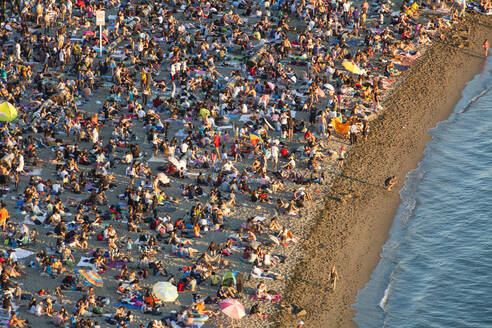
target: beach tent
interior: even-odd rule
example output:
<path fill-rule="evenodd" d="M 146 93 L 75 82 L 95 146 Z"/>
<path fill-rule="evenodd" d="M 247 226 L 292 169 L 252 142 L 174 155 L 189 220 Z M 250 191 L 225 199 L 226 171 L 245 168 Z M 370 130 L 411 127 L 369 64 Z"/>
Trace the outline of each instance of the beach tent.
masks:
<path fill-rule="evenodd" d="M 223 276 L 221 285 L 230 286 L 236 286 L 236 277 L 232 271 L 228 271 L 230 272 L 225 273 L 225 275 Z"/>
<path fill-rule="evenodd" d="M 179 295 L 176 286 L 175 286 L 169 282 L 158 282 L 153 286 L 152 291 L 154 295 L 162 301 L 165 302 L 173 302 L 177 299 Z"/>
<path fill-rule="evenodd" d="M 341 123 L 341 119 L 338 117 L 332 119 L 331 123 L 336 132 L 340 134 L 344 134 L 349 132 L 350 124 L 349 122 Z"/>
<path fill-rule="evenodd" d="M 0 106 L 0 121 L 3 121 L 10 122 L 16 119 L 18 114 L 17 109 L 13 105 L 8 102 L 3 102 Z"/>
<path fill-rule="evenodd" d="M 352 73 L 360 75 L 361 74 L 363 74 L 363 72 L 353 61 L 345 60 L 342 62 L 342 66 L 348 71 Z"/>

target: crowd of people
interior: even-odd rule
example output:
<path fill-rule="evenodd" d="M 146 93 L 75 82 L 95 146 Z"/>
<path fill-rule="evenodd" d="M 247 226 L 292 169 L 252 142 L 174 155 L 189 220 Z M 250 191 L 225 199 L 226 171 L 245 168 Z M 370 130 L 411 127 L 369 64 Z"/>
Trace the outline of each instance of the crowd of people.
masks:
<path fill-rule="evenodd" d="M 227 322 L 217 304 L 229 297 L 250 305 L 248 316 L 261 321 L 269 316 L 268 304 L 280 301 L 279 282 L 285 280 L 288 249 L 299 240 L 291 222 L 305 220 L 301 215 L 330 179 L 326 164 L 332 161 L 342 169 L 348 146 L 366 141 L 371 119 L 381 111 L 384 91 L 391 88 L 396 77 L 409 68 L 435 36 L 461 16 L 461 7 L 451 3 L 447 15 L 422 16 L 420 8 L 426 4 L 380 0 L 367 2 L 304 0 L 250 1 L 149 1 L 25 0 L 0 3 L 0 96 L 18 109 L 18 119 L 0 124 L 1 235 L 7 252 L 0 259 L 2 303 L 0 318 L 10 327 L 38 326 L 50 321 L 57 327 L 197 327 L 207 320 L 219 324 Z M 178 288 L 180 304 L 165 304 L 152 291 L 153 283 L 166 280 Z M 82 279 L 79 270 L 91 268 L 104 282 L 103 288 Z M 95 18 L 98 9 L 107 12 L 101 36 Z M 339 278 L 334 266 L 329 284 L 334 292 Z M 491 1 L 481 0 L 478 10 L 489 11 Z M 388 191 L 395 182 L 387 180 Z"/>

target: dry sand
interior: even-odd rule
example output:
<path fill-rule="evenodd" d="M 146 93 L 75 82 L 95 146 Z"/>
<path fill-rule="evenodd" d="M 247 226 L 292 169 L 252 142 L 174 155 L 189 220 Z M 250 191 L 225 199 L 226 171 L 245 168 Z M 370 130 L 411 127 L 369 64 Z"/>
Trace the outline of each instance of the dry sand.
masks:
<path fill-rule="evenodd" d="M 484 59 L 482 44 L 486 38 L 492 39 L 492 17 L 469 14 L 464 23 L 457 24 L 447 31 L 443 42 L 436 41 L 406 75 L 402 82 L 385 104 L 384 114 L 372 124 L 368 141 L 353 147 L 342 172 L 332 181 L 333 187 L 327 196 L 324 207 L 303 238 L 301 258 L 293 272 L 283 302 L 285 306 L 294 305 L 307 310 L 307 316 L 301 317 L 308 327 L 354 327 L 353 317 L 355 313 L 351 306 L 355 301 L 356 294 L 369 279 L 372 271 L 376 265 L 400 200 L 398 191 L 403 185 L 407 173 L 416 167 L 422 156 L 426 142 L 431 138 L 427 131 L 449 115 L 460 97 L 460 91 L 469 80 L 483 68 Z M 277 327 L 294 327 L 299 320 L 286 306 L 273 318 Z M 336 291 L 331 294 L 327 282 L 331 265 L 336 265 L 340 278 Z M 390 175 L 396 175 L 399 181 L 391 193 L 384 189 L 384 179 Z M 340 196 L 349 192 L 354 196 L 346 202 L 340 202 Z M 465 35 L 470 39 L 469 48 L 463 40 L 459 35 Z"/>

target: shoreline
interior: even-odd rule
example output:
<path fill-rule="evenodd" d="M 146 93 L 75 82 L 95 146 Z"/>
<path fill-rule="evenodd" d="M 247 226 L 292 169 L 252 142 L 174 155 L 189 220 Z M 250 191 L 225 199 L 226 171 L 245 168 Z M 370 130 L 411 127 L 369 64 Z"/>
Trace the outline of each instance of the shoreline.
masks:
<path fill-rule="evenodd" d="M 400 202 L 399 191 L 406 179 L 406 174 L 417 166 L 423 156 L 423 152 L 430 137 L 427 131 L 450 115 L 459 99 L 466 82 L 470 81 L 481 70 L 484 59 L 482 45 L 483 39 L 492 37 L 492 17 L 468 13 L 465 21 L 452 27 L 445 33 L 444 42 L 435 42 L 415 64 L 388 98 L 383 114 L 371 124 L 371 130 L 367 141 L 352 148 L 342 172 L 334 177 L 331 188 L 325 200 L 325 205 L 306 232 L 301 247 L 300 261 L 290 275 L 283 302 L 286 307 L 277 314 L 275 325 L 281 327 L 293 327 L 300 319 L 287 310 L 289 304 L 307 310 L 307 316 L 302 318 L 308 327 L 355 327 L 354 316 L 355 310 L 351 307 L 359 290 L 363 288 L 379 260 L 382 246 L 386 241 L 395 215 Z M 326 282 L 331 265 L 337 266 L 340 279 L 335 292 L 331 293 Z M 396 174 L 399 181 L 391 193 L 383 188 L 385 177 Z M 458 48 L 463 34 L 468 37 L 471 47 Z M 340 203 L 339 196 L 348 192 L 353 196 L 348 202 Z"/>

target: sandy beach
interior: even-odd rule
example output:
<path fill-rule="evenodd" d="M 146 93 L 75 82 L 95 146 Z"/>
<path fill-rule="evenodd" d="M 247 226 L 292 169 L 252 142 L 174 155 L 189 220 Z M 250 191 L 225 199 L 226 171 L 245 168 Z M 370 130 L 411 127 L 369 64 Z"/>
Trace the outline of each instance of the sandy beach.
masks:
<path fill-rule="evenodd" d="M 417 166 L 429 137 L 427 131 L 440 121 L 448 117 L 455 105 L 466 82 L 482 70 L 484 61 L 482 45 L 484 39 L 492 37 L 492 16 L 468 15 L 465 22 L 456 25 L 445 33 L 443 41 L 436 41 L 410 70 L 386 102 L 384 114 L 372 124 L 368 142 L 353 147 L 342 172 L 335 177 L 325 203 L 316 220 L 303 236 L 301 260 L 297 265 L 289 281 L 284 302 L 285 308 L 279 311 L 275 324 L 280 327 L 293 327 L 300 320 L 289 308 L 290 304 L 307 310 L 307 316 L 302 318 L 307 327 L 354 327 L 352 305 L 358 292 L 368 280 L 379 259 L 381 247 L 385 241 L 400 199 L 398 193 L 405 180 L 405 175 Z M 332 293 L 326 284 L 330 267 L 336 265 L 340 278 L 336 291 Z M 385 191 L 384 180 L 391 175 L 396 175 L 399 180 L 392 192 Z M 353 195 L 347 200 L 341 201 L 347 193 Z M 464 45 L 464 36 L 470 41 Z"/>

